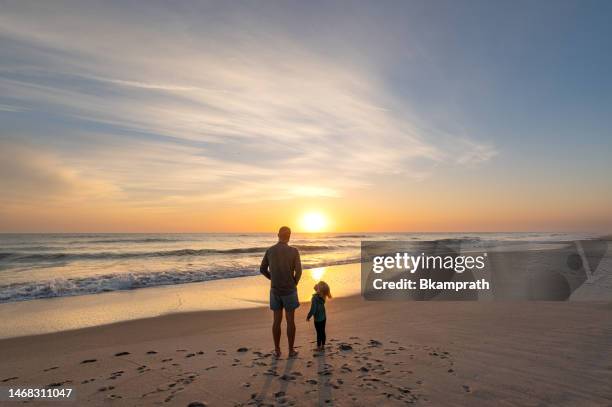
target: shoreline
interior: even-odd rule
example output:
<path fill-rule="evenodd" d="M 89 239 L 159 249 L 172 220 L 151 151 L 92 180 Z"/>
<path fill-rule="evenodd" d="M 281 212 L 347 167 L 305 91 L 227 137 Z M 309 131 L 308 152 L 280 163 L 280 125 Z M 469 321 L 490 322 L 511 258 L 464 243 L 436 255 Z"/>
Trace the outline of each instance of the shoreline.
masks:
<path fill-rule="evenodd" d="M 0 318 L 3 322 L 3 328 L 0 333 L 0 339 L 66 331 L 87 327 L 101 326 L 116 322 L 134 320 L 184 312 L 203 311 L 214 311 L 268 307 L 269 280 L 261 275 L 214 280 L 184 284 L 149 287 L 140 289 L 115 291 L 90 295 L 49 298 L 0 304 Z M 299 296 L 302 301 L 309 301 L 313 285 L 319 280 L 323 278 L 335 287 L 334 295 L 340 298 L 360 293 L 360 262 L 351 264 L 331 266 L 304 270 L 298 289 Z"/>
<path fill-rule="evenodd" d="M 220 279 L 192 283 L 156 286 L 129 290 L 121 290 L 89 295 L 71 296 L 12 302 L 0 304 L 0 318 L 4 327 L 0 332 L 0 339 L 71 330 L 87 327 L 104 325 L 116 322 L 190 311 L 243 309 L 268 306 L 269 281 L 260 275 Z M 309 300 L 314 284 L 320 280 L 328 281 L 335 297 L 346 297 L 361 293 L 361 262 L 341 265 L 305 269 L 298 287 L 298 295 L 303 300 Z M 603 256 L 584 282 L 577 281 L 578 286 L 565 297 L 568 301 L 612 301 L 612 275 L 609 271 L 612 267 L 612 256 Z M 416 287 L 415 281 L 390 280 L 379 283 L 386 285 L 389 292 L 409 291 Z M 511 283 L 516 290 L 515 296 L 503 297 L 518 301 L 529 299 L 525 285 Z M 474 284 L 477 295 L 483 300 L 493 300 L 488 290 L 478 289 L 479 280 L 467 283 Z M 532 251 L 534 262 L 533 269 L 545 269 L 546 265 L 538 264 L 538 252 L 551 249 L 550 244 L 546 250 L 538 246 Z M 514 270 L 507 266 L 508 260 L 502 256 L 502 269 L 510 279 Z M 557 261 L 554 266 L 566 267 L 564 271 L 572 282 L 572 270 Z M 490 282 L 493 277 L 485 274 L 480 277 Z M 437 290 L 442 283 L 437 282 L 432 291 Z M 558 280 L 547 280 L 547 284 L 554 284 Z M 464 282 L 443 282 L 457 285 Z M 570 249 L 564 256 L 573 254 Z M 405 283 L 415 284 L 404 288 Z M 454 298 L 446 296 L 446 300 Z M 541 299 L 557 299 L 546 297 Z"/>

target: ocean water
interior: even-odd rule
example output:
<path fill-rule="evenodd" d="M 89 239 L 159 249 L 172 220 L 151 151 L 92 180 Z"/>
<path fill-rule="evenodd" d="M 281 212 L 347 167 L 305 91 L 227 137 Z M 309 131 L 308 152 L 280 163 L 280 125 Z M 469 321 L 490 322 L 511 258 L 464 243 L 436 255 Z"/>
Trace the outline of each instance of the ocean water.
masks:
<path fill-rule="evenodd" d="M 80 295 L 90 295 L 105 292 L 239 277 L 258 274 L 261 258 L 266 248 L 275 243 L 275 234 L 0 234 L 0 303 L 46 298 Z M 415 240 L 464 239 L 478 244 L 508 241 L 565 241 L 581 239 L 589 236 L 563 233 L 453 233 L 449 234 L 431 233 L 340 233 L 336 234 L 293 234 L 291 244 L 300 250 L 304 269 L 343 264 L 358 263 L 360 259 L 361 240 Z"/>

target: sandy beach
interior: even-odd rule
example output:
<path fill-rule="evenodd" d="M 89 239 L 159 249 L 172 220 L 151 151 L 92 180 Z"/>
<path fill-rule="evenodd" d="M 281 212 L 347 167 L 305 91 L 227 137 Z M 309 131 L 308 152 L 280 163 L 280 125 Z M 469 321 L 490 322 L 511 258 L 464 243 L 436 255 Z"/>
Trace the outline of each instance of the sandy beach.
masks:
<path fill-rule="evenodd" d="M 331 300 L 328 306 L 328 345 L 325 354 L 313 352 L 314 329 L 305 319 L 309 303 L 304 303 L 296 312 L 298 358 L 274 360 L 271 355 L 270 312 L 264 308 L 179 313 L 63 332 L 0 340 L 0 380 L 3 386 L 73 387 L 76 393 L 76 405 L 150 406 L 155 405 L 187 406 L 197 401 L 209 406 L 269 405 L 324 405 L 347 406 L 396 405 L 567 405 L 609 406 L 612 402 L 612 355 L 609 350 L 612 333 L 612 303 L 574 302 L 366 302 L 359 295 Z M 27 405 L 58 405 L 54 402 L 32 401 Z"/>

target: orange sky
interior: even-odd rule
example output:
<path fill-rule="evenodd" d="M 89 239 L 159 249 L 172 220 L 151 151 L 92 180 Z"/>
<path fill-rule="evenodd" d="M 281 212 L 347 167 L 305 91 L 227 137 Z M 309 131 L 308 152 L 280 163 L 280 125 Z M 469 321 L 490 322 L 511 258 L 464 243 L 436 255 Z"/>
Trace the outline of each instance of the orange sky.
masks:
<path fill-rule="evenodd" d="M 337 232 L 364 231 L 439 231 L 596 231 L 605 233 L 610 230 L 609 207 L 598 202 L 575 199 L 560 199 L 545 194 L 523 195 L 521 199 L 507 199 L 507 191 L 494 190 L 477 199 L 470 194 L 458 194 L 451 190 L 443 194 L 423 188 L 422 193 L 399 193 L 395 195 L 369 196 L 366 190 L 339 198 L 318 198 L 242 203 L 208 203 L 177 207 L 146 207 L 97 202 L 71 202 L 15 206 L 1 212 L 3 231 L 50 232 L 216 232 L 269 232 L 281 225 L 289 225 L 296 231 L 305 231 L 301 221 L 304 213 L 315 212 L 325 216 L 327 223 L 324 231 Z"/>

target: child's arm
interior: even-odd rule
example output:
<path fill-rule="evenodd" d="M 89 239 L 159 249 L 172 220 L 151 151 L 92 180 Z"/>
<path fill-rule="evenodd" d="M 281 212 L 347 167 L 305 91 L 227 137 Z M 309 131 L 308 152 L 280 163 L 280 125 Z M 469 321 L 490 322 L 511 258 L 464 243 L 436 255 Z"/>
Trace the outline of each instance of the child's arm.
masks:
<path fill-rule="evenodd" d="M 309 312 L 307 316 L 307 321 L 309 321 L 312 316 L 316 313 L 317 307 L 318 306 L 316 301 L 312 300 L 314 301 L 311 301 L 311 307 Z"/>

